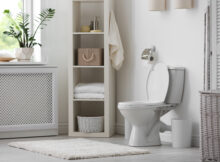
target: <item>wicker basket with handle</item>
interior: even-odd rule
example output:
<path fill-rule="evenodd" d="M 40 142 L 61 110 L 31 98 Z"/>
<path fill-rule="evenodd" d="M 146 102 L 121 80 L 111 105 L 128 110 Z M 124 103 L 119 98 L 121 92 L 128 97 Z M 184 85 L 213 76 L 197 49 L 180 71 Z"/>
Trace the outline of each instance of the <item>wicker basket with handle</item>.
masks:
<path fill-rule="evenodd" d="M 201 146 L 202 162 L 220 162 L 220 91 L 202 91 L 201 94 Z"/>
<path fill-rule="evenodd" d="M 78 51 L 78 65 L 83 66 L 99 66 L 103 65 L 103 49 L 99 48 L 79 48 Z"/>

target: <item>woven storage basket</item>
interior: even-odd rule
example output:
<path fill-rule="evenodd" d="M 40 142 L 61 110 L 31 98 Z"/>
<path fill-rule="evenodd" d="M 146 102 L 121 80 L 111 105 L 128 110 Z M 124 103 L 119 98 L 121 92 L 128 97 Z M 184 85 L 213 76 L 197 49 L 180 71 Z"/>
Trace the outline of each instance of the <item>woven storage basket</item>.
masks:
<path fill-rule="evenodd" d="M 202 162 L 220 162 L 220 91 L 205 91 L 201 92 L 201 146 Z"/>
<path fill-rule="evenodd" d="M 83 66 L 99 66 L 103 65 L 103 49 L 99 48 L 79 48 L 78 51 L 78 65 Z"/>
<path fill-rule="evenodd" d="M 79 132 L 88 133 L 95 133 L 104 132 L 104 118 L 103 116 L 99 117 L 85 117 L 77 116 L 78 124 Z"/>

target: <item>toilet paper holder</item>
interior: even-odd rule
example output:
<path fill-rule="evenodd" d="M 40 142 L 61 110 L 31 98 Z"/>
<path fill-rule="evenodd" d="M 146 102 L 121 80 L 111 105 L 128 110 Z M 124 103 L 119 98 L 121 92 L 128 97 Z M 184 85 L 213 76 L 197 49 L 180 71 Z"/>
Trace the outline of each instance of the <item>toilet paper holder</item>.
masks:
<path fill-rule="evenodd" d="M 144 60 L 152 62 L 155 60 L 155 56 L 156 48 L 154 45 L 153 47 L 144 49 L 143 53 L 142 51 L 141 59 Z"/>

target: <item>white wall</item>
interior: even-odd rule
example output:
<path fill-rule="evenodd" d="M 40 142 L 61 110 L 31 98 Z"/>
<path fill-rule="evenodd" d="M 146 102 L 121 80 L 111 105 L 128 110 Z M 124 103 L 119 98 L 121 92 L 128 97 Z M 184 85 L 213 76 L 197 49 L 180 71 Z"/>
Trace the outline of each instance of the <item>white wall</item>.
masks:
<path fill-rule="evenodd" d="M 72 30 L 71 17 L 72 12 L 71 9 L 71 0 L 42 0 L 42 4 L 43 8 L 52 8 L 56 9 L 56 13 L 54 18 L 42 32 L 42 41 L 43 45 L 42 49 L 42 53 L 47 55 L 49 65 L 54 65 L 58 66 L 58 83 L 59 81 L 58 90 L 59 113 L 59 130 L 60 134 L 67 133 L 68 111 L 68 90 L 67 83 L 68 77 L 67 73 L 68 55 L 72 54 L 71 45 Z"/>
<path fill-rule="evenodd" d="M 204 16 L 205 0 L 195 0 L 195 8 L 190 10 L 177 10 L 173 9 L 171 0 L 167 0 L 167 6 L 168 10 L 163 12 L 153 12 L 147 11 L 147 0 L 116 0 L 116 15 L 125 50 L 125 62 L 123 68 L 117 73 L 117 97 L 118 101 L 135 100 L 144 100 L 146 97 L 145 86 L 146 74 L 146 70 L 142 65 L 140 57 L 143 49 L 152 45 L 155 45 L 158 51 L 159 60 L 169 65 L 176 65 L 186 67 L 186 79 L 184 97 L 182 104 L 175 110 L 170 113 L 162 120 L 169 124 L 172 118 L 176 117 L 186 119 L 192 119 L 193 123 L 193 136 L 198 143 L 200 113 L 199 109 L 200 105 L 199 92 L 202 88 L 203 80 L 203 54 Z M 117 127 L 118 131 L 121 131 L 124 122 L 122 117 L 118 111 L 117 116 Z"/>

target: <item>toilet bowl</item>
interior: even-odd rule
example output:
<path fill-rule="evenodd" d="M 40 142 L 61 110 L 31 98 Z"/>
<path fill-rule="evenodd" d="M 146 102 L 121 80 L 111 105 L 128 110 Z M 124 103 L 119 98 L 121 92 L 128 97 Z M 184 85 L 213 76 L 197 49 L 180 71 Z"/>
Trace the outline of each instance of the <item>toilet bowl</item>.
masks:
<path fill-rule="evenodd" d="M 162 132 L 171 130 L 170 126 L 167 125 L 160 121 L 161 117 L 181 103 L 183 94 L 184 84 L 184 80 L 185 72 L 184 68 L 180 68 L 168 67 L 163 63 L 159 63 L 154 66 L 148 76 L 147 81 L 147 101 L 121 102 L 118 104 L 118 108 L 121 113 L 126 120 L 130 123 L 132 128 L 129 140 L 129 146 L 157 146 L 161 144 L 159 133 Z"/>

